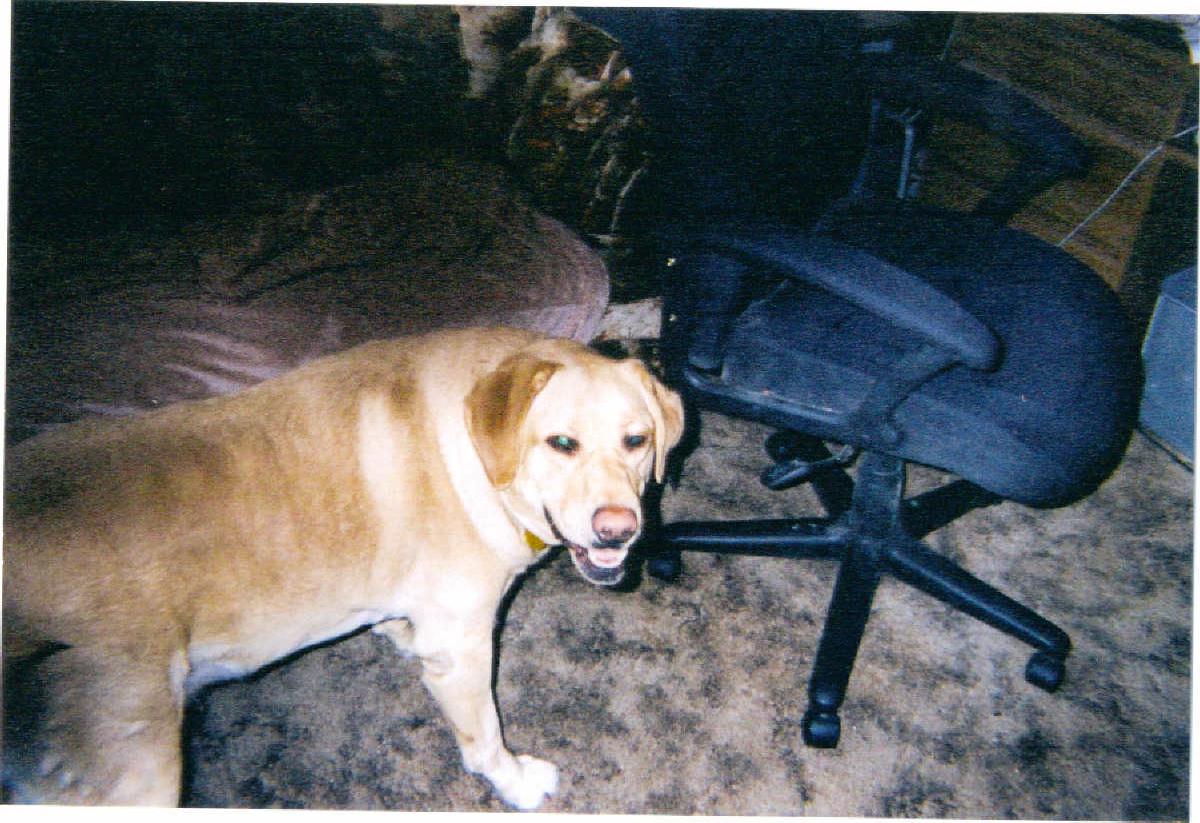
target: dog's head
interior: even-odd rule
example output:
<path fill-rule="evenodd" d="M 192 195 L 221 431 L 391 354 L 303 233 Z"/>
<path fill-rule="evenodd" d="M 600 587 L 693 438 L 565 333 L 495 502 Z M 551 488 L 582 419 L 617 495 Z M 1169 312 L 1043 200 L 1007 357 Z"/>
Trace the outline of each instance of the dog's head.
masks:
<path fill-rule="evenodd" d="M 467 421 L 472 440 L 491 483 L 499 490 L 510 512 L 530 535 L 547 544 L 566 544 L 579 571 L 591 582 L 613 586 L 622 579 L 628 549 L 641 533 L 643 518 L 640 497 L 652 474 L 661 483 L 668 453 L 682 435 L 683 409 L 677 394 L 659 383 L 638 360 L 611 360 L 578 345 L 562 341 L 551 341 L 519 351 L 477 382 L 467 400 Z"/>

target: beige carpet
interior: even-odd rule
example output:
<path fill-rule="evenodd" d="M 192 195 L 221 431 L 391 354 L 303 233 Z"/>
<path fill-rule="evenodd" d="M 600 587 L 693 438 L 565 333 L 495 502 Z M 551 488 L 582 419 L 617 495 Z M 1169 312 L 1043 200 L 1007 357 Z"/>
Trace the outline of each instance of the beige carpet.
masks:
<path fill-rule="evenodd" d="M 689 556 L 685 576 L 673 586 L 647 577 L 631 592 L 613 592 L 589 586 L 560 553 L 529 575 L 514 596 L 500 639 L 497 697 L 511 747 L 553 760 L 561 767 L 561 792 L 544 807 L 551 812 L 1147 819 L 1187 817 L 1191 627 L 1192 475 L 1139 434 L 1118 473 L 1092 498 L 1064 510 L 1033 511 L 1008 503 L 972 513 L 928 538 L 935 548 L 1062 625 L 1075 641 L 1064 688 L 1050 696 L 1024 683 L 1025 647 L 890 580 L 882 584 L 842 715 L 843 743 L 832 751 L 806 749 L 799 738 L 805 688 L 835 570 L 831 562 Z M 398 658 L 381 638 L 362 634 L 309 652 L 247 681 L 216 687 L 198 697 L 189 711 L 190 805 L 456 811 L 502 810 L 483 780 L 463 772 L 447 726 L 422 688 L 415 662 Z M 665 494 L 666 518 L 803 515 L 818 513 L 807 488 L 772 494 L 757 484 L 765 429 L 713 415 L 704 417 L 702 444 L 686 464 L 681 485 Z M 909 483 L 914 492 L 941 481 L 939 474 L 921 470 Z"/>

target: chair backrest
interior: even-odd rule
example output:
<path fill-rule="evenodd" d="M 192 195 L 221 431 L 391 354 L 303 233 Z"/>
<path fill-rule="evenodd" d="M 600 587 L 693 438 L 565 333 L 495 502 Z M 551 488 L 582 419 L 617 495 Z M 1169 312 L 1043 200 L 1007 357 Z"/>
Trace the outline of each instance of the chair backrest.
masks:
<path fill-rule="evenodd" d="M 927 59 L 897 37 L 897 49 L 875 48 L 884 44 L 859 13 L 837 12 L 644 8 L 579 8 L 575 13 L 617 37 L 633 70 L 639 98 L 656 133 L 655 151 L 664 161 L 654 165 L 643 202 L 675 226 L 709 225 L 728 216 L 752 213 L 803 225 L 820 215 L 833 200 L 847 194 L 866 152 L 872 103 L 881 100 L 898 109 L 911 106 L 977 124 L 1015 150 L 1018 161 L 976 211 L 1001 224 L 1055 180 L 1084 171 L 1088 162 L 1081 142 L 1050 115 L 1010 88 L 950 63 Z"/>
<path fill-rule="evenodd" d="M 666 161 L 653 166 L 646 199 L 659 214 L 670 214 L 672 221 L 711 220 L 749 210 L 805 220 L 847 190 L 865 144 L 870 101 L 860 81 L 858 53 L 863 37 L 854 14 L 835 12 L 645 8 L 578 8 L 575 13 L 617 38 L 633 70 L 638 97 L 656 134 L 655 152 Z"/>

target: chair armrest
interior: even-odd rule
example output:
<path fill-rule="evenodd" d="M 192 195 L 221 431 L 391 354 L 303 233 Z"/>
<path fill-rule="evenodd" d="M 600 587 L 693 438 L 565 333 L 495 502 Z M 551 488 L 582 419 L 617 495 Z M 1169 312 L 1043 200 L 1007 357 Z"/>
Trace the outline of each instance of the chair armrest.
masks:
<path fill-rule="evenodd" d="M 940 116 L 975 124 L 1002 139 L 1019 153 L 1019 163 L 974 211 L 1004 224 L 1028 202 L 1059 179 L 1082 176 L 1090 165 L 1088 153 L 1082 142 L 1052 114 L 1038 106 L 1018 91 L 981 74 L 952 63 L 933 61 L 917 55 L 893 53 L 873 56 L 866 61 L 865 69 L 874 95 L 897 106 L 928 109 Z"/>
<path fill-rule="evenodd" d="M 921 336 L 929 343 L 948 351 L 956 361 L 979 370 L 990 370 L 997 365 L 1000 354 L 999 341 L 986 326 L 952 299 L 926 282 L 861 250 L 827 239 L 785 230 L 747 231 L 742 227 L 735 233 L 705 233 L 689 238 L 689 246 L 698 251 L 712 251 L 751 263 L 767 266 L 783 275 L 823 288 L 898 326 Z"/>

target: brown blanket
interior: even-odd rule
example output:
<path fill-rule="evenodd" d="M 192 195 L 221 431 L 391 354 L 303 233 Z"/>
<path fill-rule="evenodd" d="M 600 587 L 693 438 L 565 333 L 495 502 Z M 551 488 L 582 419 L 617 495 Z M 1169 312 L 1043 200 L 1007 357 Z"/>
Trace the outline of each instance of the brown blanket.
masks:
<path fill-rule="evenodd" d="M 111 263 L 83 260 L 73 272 L 15 271 L 17 281 L 58 281 L 55 298 L 16 301 L 11 315 L 8 363 L 8 435 L 11 440 L 88 413 L 129 414 L 179 400 L 223 394 L 251 385 L 313 358 L 369 340 L 453 326 L 508 324 L 586 341 L 593 337 L 608 298 L 608 275 L 600 258 L 564 225 L 537 212 L 509 187 L 502 169 L 484 164 L 448 160 L 410 165 L 345 186 L 291 197 L 271 212 L 196 225 L 173 241 L 127 251 Z"/>

